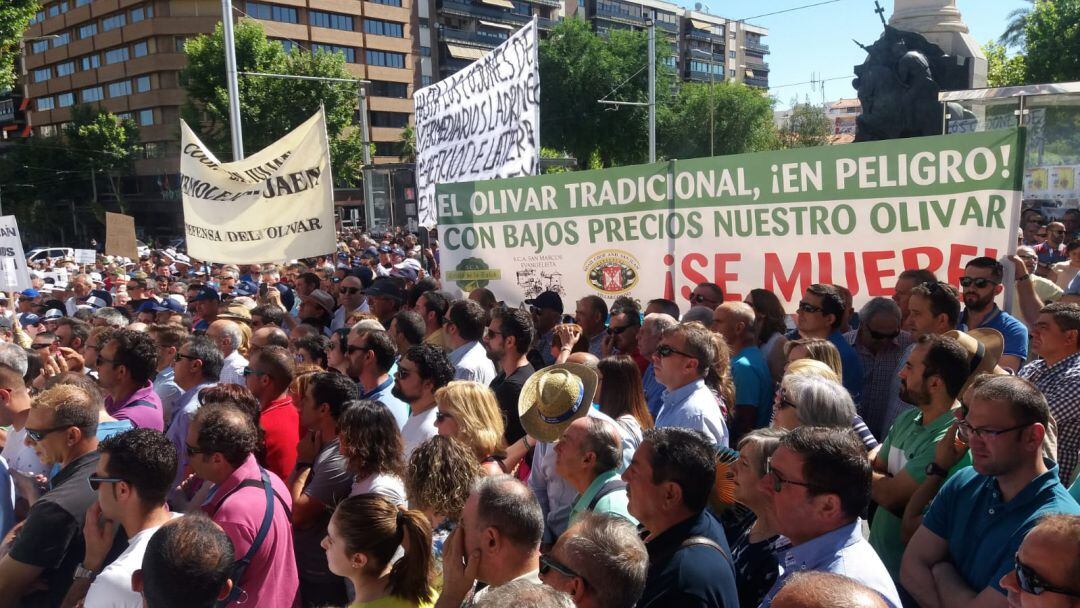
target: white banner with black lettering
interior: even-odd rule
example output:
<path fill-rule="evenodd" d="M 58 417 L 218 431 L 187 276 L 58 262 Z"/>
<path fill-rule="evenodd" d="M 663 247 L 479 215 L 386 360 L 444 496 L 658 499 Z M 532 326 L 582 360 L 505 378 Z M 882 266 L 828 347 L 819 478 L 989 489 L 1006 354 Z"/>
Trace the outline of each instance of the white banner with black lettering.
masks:
<path fill-rule="evenodd" d="M 273 144 L 241 161 L 221 164 L 182 120 L 181 186 L 187 247 L 191 258 L 210 262 L 244 264 L 277 262 L 332 253 L 336 248 L 330 156 L 324 114 L 323 109 Z"/>
<path fill-rule="evenodd" d="M 475 49 L 450 45 L 450 55 L 460 58 L 477 60 L 448 78 L 415 92 L 415 131 L 417 154 L 416 176 L 419 195 L 419 223 L 428 229 L 436 225 L 435 185 L 538 174 L 540 152 L 539 107 L 540 85 L 538 63 L 537 21 L 532 22 L 513 34 L 501 45 L 477 58 Z"/>
<path fill-rule="evenodd" d="M 31 284 L 16 217 L 12 216 L 1 216 L 0 221 L 0 291 L 7 293 L 29 289 Z M 11 296 L 13 302 L 15 297 Z"/>

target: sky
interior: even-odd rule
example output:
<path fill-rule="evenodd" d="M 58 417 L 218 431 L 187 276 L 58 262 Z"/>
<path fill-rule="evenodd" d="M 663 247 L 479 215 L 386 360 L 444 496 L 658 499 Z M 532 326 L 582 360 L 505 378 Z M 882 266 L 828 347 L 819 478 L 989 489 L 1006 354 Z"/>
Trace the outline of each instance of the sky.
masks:
<path fill-rule="evenodd" d="M 822 99 L 821 85 L 813 86 L 807 81 L 827 79 L 824 85 L 825 101 L 834 101 L 843 97 L 855 97 L 855 91 L 851 86 L 853 67 L 865 60 L 865 53 L 852 42 L 853 38 L 866 45 L 871 44 L 881 34 L 881 24 L 872 0 L 839 0 L 833 3 L 750 20 L 750 22 L 769 28 L 769 36 L 763 41 L 770 46 L 771 54 L 765 57 L 770 66 L 770 94 L 777 98 L 776 109 L 789 108 L 793 98 L 801 102 L 808 96 L 812 102 L 820 103 Z M 996 39 L 1004 30 L 1008 13 L 1016 8 L 1030 5 L 1023 0 L 957 0 L 956 4 L 973 37 L 981 44 Z M 712 14 L 731 19 L 741 19 L 823 1 L 821 0 L 764 0 L 757 2 L 726 0 L 701 0 Z M 879 0 L 884 8 L 886 20 L 892 13 L 894 0 Z"/>

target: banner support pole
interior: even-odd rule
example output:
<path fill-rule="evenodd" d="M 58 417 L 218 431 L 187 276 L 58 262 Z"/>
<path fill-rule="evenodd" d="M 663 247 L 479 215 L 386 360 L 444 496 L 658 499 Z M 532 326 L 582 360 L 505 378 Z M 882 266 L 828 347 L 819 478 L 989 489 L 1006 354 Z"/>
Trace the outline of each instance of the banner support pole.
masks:
<path fill-rule="evenodd" d="M 656 57 L 655 39 L 656 35 L 655 28 L 655 20 L 651 18 L 647 19 L 648 35 L 648 83 L 649 129 L 649 163 L 656 163 L 656 100 L 655 96 L 656 80 L 656 67 L 655 63 Z"/>

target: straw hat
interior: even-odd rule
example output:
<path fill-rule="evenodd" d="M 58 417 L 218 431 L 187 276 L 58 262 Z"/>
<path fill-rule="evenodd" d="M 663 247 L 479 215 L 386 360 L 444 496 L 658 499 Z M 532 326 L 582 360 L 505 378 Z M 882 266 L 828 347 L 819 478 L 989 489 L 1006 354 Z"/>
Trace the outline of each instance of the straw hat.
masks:
<path fill-rule="evenodd" d="M 965 332 L 954 330 L 946 332 L 944 336 L 954 339 L 968 352 L 970 369 L 968 377 L 961 390 L 961 396 L 979 373 L 994 373 L 1003 352 L 1004 342 L 1002 334 L 996 330 L 987 328 L 977 328 Z"/>
<path fill-rule="evenodd" d="M 529 435 L 541 441 L 552 442 L 558 439 L 566 428 L 575 420 L 587 415 L 595 394 L 598 378 L 595 371 L 584 365 L 569 363 L 548 366 L 529 377 L 523 386 L 518 400 L 518 410 L 521 423 Z"/>
<path fill-rule="evenodd" d="M 219 313 L 216 319 L 226 319 L 250 324 L 252 319 L 250 312 L 246 306 L 242 303 L 234 300 L 225 306 Z"/>

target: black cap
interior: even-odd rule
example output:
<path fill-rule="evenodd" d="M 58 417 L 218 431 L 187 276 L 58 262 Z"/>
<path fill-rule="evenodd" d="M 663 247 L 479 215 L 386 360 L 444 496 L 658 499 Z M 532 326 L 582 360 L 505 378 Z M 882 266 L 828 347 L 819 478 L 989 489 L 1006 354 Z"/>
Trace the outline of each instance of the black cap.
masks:
<path fill-rule="evenodd" d="M 561 298 L 555 291 L 545 291 L 537 296 L 536 298 L 524 300 L 524 303 L 542 309 L 552 309 L 562 314 L 564 310 Z"/>
<path fill-rule="evenodd" d="M 396 280 L 386 277 L 381 277 L 376 279 L 371 286 L 363 291 L 364 295 L 371 296 L 378 296 L 394 298 L 399 301 L 404 301 L 404 292 L 402 288 Z"/>

